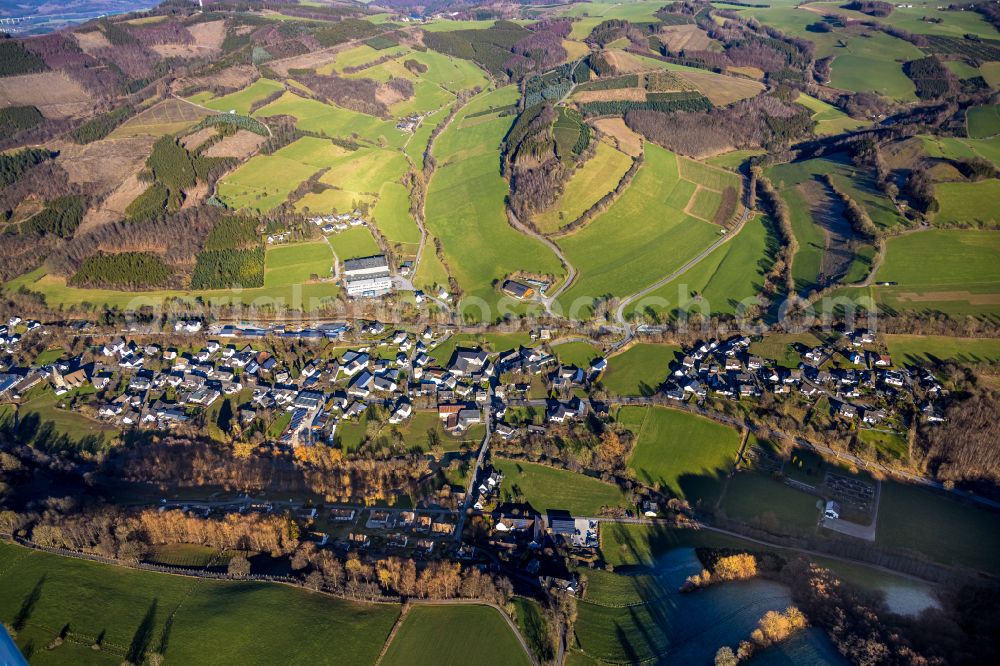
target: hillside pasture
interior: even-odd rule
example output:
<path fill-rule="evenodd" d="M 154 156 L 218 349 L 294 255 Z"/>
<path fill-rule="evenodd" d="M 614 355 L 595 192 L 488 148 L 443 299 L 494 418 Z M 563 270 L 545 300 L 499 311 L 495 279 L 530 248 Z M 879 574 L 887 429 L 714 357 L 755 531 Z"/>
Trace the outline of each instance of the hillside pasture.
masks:
<path fill-rule="evenodd" d="M 721 491 L 721 482 L 731 471 L 735 463 L 740 443 L 740 433 L 734 429 L 711 420 L 682 411 L 658 407 L 623 407 L 619 415 L 621 421 L 642 424 L 634 431 L 636 442 L 627 466 L 634 471 L 637 479 L 648 485 L 657 485 L 692 503 L 699 501 L 714 503 Z"/>
<path fill-rule="evenodd" d="M 604 196 L 614 190 L 621 178 L 629 168 L 632 162 L 630 158 L 606 141 L 598 141 L 594 156 L 576 169 L 564 187 L 563 193 L 549 209 L 538 214 L 532 220 L 542 233 L 551 233 L 568 224 L 572 223 Z"/>
<path fill-rule="evenodd" d="M 346 150 L 328 140 L 310 136 L 304 136 L 274 152 L 273 155 L 293 160 L 302 164 L 315 167 L 318 169 L 326 166 L 350 153 Z"/>
<path fill-rule="evenodd" d="M 256 102 L 284 89 L 283 85 L 279 82 L 264 78 L 260 78 L 245 88 L 233 93 L 219 97 L 214 97 L 207 99 L 200 97 L 197 103 L 210 109 L 225 113 L 233 111 L 241 115 L 249 115 L 252 105 Z"/>
<path fill-rule="evenodd" d="M 496 459 L 493 465 L 505 474 L 501 490 L 501 501 L 525 501 L 542 514 L 550 510 L 567 511 L 573 515 L 586 516 L 598 516 L 603 507 L 628 507 L 628 501 L 621 489 L 609 483 L 574 472 L 518 460 Z"/>
<path fill-rule="evenodd" d="M 152 136 L 157 138 L 166 134 L 177 134 L 184 131 L 198 123 L 202 119 L 212 113 L 179 99 L 171 98 L 159 102 L 135 115 L 111 132 L 108 138 L 113 139 L 140 136 Z"/>
<path fill-rule="evenodd" d="M 559 299 L 564 311 L 571 317 L 588 316 L 595 299 L 610 296 L 620 297 L 640 290 L 678 267 L 714 240 L 718 233 L 718 227 L 687 215 L 683 211 L 695 189 L 690 182 L 680 178 L 675 154 L 647 143 L 645 161 L 636 174 L 627 190 L 604 212 L 580 230 L 558 240 L 559 244 L 579 273 L 576 281 Z M 675 191 L 684 195 L 680 200 L 674 199 Z"/>
<path fill-rule="evenodd" d="M 717 248 L 698 264 L 668 283 L 635 302 L 631 309 L 633 314 L 660 315 L 667 312 L 674 318 L 683 310 L 711 315 L 735 315 L 743 303 L 754 304 L 763 286 L 763 277 L 770 268 L 777 245 L 777 239 L 773 233 L 770 221 L 758 216 L 749 220 L 733 239 Z"/>
<path fill-rule="evenodd" d="M 390 666 L 458 666 L 469 662 L 470 655 L 475 655 L 475 662 L 484 666 L 528 666 L 532 663 L 498 610 L 488 606 L 456 604 L 439 606 L 414 606 L 406 615 L 380 663 Z"/>
<path fill-rule="evenodd" d="M 989 179 L 977 182 L 956 182 L 938 183 L 935 187 L 937 200 L 941 208 L 934 218 L 934 224 L 986 227 L 993 228 L 1000 226 L 997 203 L 1000 199 L 1000 179 Z"/>
<path fill-rule="evenodd" d="M 880 285 L 873 288 L 879 303 L 895 311 L 910 310 L 958 315 L 963 314 L 995 316 L 997 306 L 1000 302 L 1000 265 L 996 261 L 1000 248 L 1000 232 L 980 230 L 927 230 L 888 239 L 886 243 L 886 256 L 876 275 L 877 282 L 892 282 L 887 286 Z"/>
<path fill-rule="evenodd" d="M 253 116 L 259 119 L 275 115 L 291 115 L 297 119 L 297 126 L 305 130 L 329 136 L 356 137 L 375 144 L 383 142 L 392 147 L 400 147 L 405 141 L 406 135 L 395 127 L 395 122 L 385 121 L 371 116 L 302 97 L 291 92 L 285 92 L 281 97 L 256 111 Z"/>
<path fill-rule="evenodd" d="M 399 182 L 387 182 L 382 186 L 374 212 L 374 221 L 377 227 L 388 240 L 400 243 L 419 243 L 421 235 L 419 229 L 410 212 L 410 195 L 408 189 Z"/>
<path fill-rule="evenodd" d="M 367 226 L 359 226 L 350 228 L 337 234 L 328 237 L 328 241 L 341 261 L 353 258 L 370 256 L 381 253 L 379 247 Z"/>
<path fill-rule="evenodd" d="M 561 278 L 562 269 L 557 257 L 542 243 L 520 233 L 510 226 L 504 211 L 504 198 L 508 192 L 508 185 L 499 172 L 496 157 L 498 147 L 511 122 L 511 117 L 489 113 L 490 109 L 500 109 L 514 102 L 517 96 L 516 87 L 506 87 L 479 96 L 467 104 L 435 142 L 433 150 L 438 166 L 429 183 L 426 200 L 426 223 L 428 230 L 440 239 L 453 276 L 469 297 L 474 297 L 492 311 L 488 316 L 495 317 L 498 313 L 494 307 L 500 296 L 491 283 L 512 271 L 522 271 Z M 482 317 L 488 313 L 477 307 L 474 317 Z M 468 117 L 482 112 L 487 114 Z"/>
<path fill-rule="evenodd" d="M 1000 340 L 989 338 L 966 338 L 943 336 L 933 336 L 892 334 L 886 336 L 887 347 L 896 364 L 932 364 L 950 362 L 967 364 L 1000 363 Z"/>
<path fill-rule="evenodd" d="M 967 111 L 967 124 L 969 137 L 976 139 L 983 139 L 992 137 L 1000 133 L 1000 105 L 996 104 L 973 107 Z"/>
<path fill-rule="evenodd" d="M 291 587 L 266 583 L 209 581 L 129 569 L 48 554 L 0 542 L 0 560 L 5 563 L 0 582 L 0 618 L 9 623 L 21 618 L 17 641 L 22 651 L 32 644 L 37 651 L 33 660 L 45 663 L 117 664 L 129 658 L 137 663 L 156 651 L 176 663 L 206 663 L 205 645 L 213 645 L 211 663 L 288 663 L 290 653 L 305 661 L 363 665 L 374 663 L 400 611 L 398 605 L 353 603 Z M 39 650 L 53 640 L 64 626 L 69 629 L 69 639 L 51 650 Z M 272 631 L 246 633 L 246 626 L 266 626 Z M 100 650 L 90 647 L 100 636 Z"/>
<path fill-rule="evenodd" d="M 268 212 L 286 201 L 289 194 L 318 170 L 316 167 L 303 164 L 294 160 L 274 155 L 257 155 L 229 174 L 218 183 L 218 197 L 233 209 L 247 208 L 261 212 Z"/>
<path fill-rule="evenodd" d="M 814 132 L 817 136 L 822 136 L 838 134 L 856 129 L 865 125 L 865 121 L 852 118 L 836 107 L 828 103 L 800 92 L 795 102 L 800 105 L 805 107 L 812 112 L 811 118 L 817 123 Z"/>

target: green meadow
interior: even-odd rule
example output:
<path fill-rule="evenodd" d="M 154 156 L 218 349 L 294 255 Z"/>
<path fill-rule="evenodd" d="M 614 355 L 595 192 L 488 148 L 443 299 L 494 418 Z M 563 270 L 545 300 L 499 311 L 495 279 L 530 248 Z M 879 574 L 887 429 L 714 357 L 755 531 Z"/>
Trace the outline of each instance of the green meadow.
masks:
<path fill-rule="evenodd" d="M 682 411 L 658 407 L 623 407 L 618 418 L 629 425 L 636 435 L 636 443 L 627 465 L 644 484 L 658 486 L 693 503 L 699 501 L 715 502 L 721 489 L 721 481 L 733 468 L 740 443 L 740 434 L 734 429 L 711 420 Z"/>
<path fill-rule="evenodd" d="M 353 227 L 328 237 L 329 242 L 337 256 L 342 262 L 347 259 L 370 256 L 380 253 L 380 249 L 371 232 L 367 226 Z"/>
<path fill-rule="evenodd" d="M 594 299 L 606 296 L 622 297 L 641 290 L 676 269 L 718 237 L 719 227 L 696 219 L 682 212 L 695 188 L 694 184 L 679 177 L 677 156 L 652 144 L 646 144 L 646 157 L 628 189 L 604 212 L 579 231 L 559 239 L 558 243 L 579 273 L 575 282 L 560 298 L 563 309 L 570 317 L 588 316 Z"/>
<path fill-rule="evenodd" d="M 0 542 L 0 618 L 16 627 L 19 648 L 32 654 L 32 663 L 119 664 L 126 660 L 139 664 L 152 653 L 160 653 L 168 663 L 233 664 L 316 663 L 373 664 L 400 612 L 397 605 L 353 603 L 281 585 L 261 583 L 212 581 L 134 570 L 52 555 Z M 45 647 L 66 628 L 69 640 L 50 650 Z M 247 627 L 267 627 L 267 631 L 246 631 Z M 90 647 L 99 642 L 99 650 Z"/>
<path fill-rule="evenodd" d="M 387 182 L 382 187 L 374 212 L 374 221 L 379 230 L 391 241 L 403 243 L 419 243 L 421 237 L 420 230 L 410 213 L 410 200 L 408 188 L 397 182 Z"/>
<path fill-rule="evenodd" d="M 941 208 L 934 218 L 934 224 L 951 225 L 957 224 L 984 227 L 996 227 L 1000 222 L 997 205 L 1000 200 L 1000 179 L 988 179 L 977 182 L 951 182 L 935 184 L 936 196 Z"/>
<path fill-rule="evenodd" d="M 852 118 L 836 107 L 814 97 L 801 92 L 795 101 L 813 112 L 811 117 L 816 122 L 815 135 L 822 136 L 836 134 L 856 129 L 865 125 L 865 121 Z"/>
<path fill-rule="evenodd" d="M 876 534 L 876 546 L 917 551 L 938 562 L 978 569 L 995 575 L 1000 572 L 1000 563 L 995 556 L 1000 544 L 1000 514 L 983 507 L 954 500 L 932 490 L 896 483 L 882 483 Z"/>
<path fill-rule="evenodd" d="M 260 118 L 276 115 L 291 115 L 297 119 L 297 126 L 304 130 L 311 131 L 330 136 L 354 136 L 371 142 L 376 145 L 385 145 L 399 148 L 405 141 L 406 135 L 395 128 L 395 123 L 364 114 L 305 98 L 291 92 L 287 92 L 281 97 L 256 111 L 253 117 Z"/>
<path fill-rule="evenodd" d="M 331 277 L 333 265 L 333 254 L 328 244 L 324 241 L 288 244 L 268 248 L 266 254 L 264 280 L 265 288 L 282 286 L 309 282 L 314 275 L 320 278 Z"/>
<path fill-rule="evenodd" d="M 498 168 L 496 151 L 511 122 L 511 117 L 492 114 L 468 116 L 512 104 L 518 95 L 515 87 L 507 87 L 478 96 L 466 106 L 436 140 L 433 150 L 438 165 L 429 183 L 426 200 L 426 224 L 430 232 L 441 240 L 451 273 L 465 291 L 465 296 L 482 300 L 492 312 L 482 312 L 475 302 L 465 301 L 471 306 L 470 317 L 479 318 L 488 313 L 491 318 L 498 316 L 495 305 L 501 296 L 491 283 L 516 270 L 561 277 L 562 269 L 557 257 L 544 245 L 512 228 L 506 218 L 504 202 L 509 189 Z"/>
<path fill-rule="evenodd" d="M 544 233 L 556 231 L 561 227 L 572 223 L 604 196 L 614 190 L 621 178 L 629 168 L 632 162 L 629 157 L 603 140 L 596 144 L 595 155 L 576 169 L 565 186 L 561 196 L 550 209 L 536 215 L 533 220 L 538 229 Z"/>
<path fill-rule="evenodd" d="M 634 303 L 633 312 L 637 314 L 648 313 L 676 315 L 678 308 L 708 315 L 735 313 L 742 302 L 754 303 L 763 285 L 763 277 L 770 268 L 776 240 L 770 230 L 768 221 L 759 215 L 751 218 L 734 238 L 714 250 L 698 264 L 668 283 Z M 668 304 L 663 305 L 660 298 Z"/>
<path fill-rule="evenodd" d="M 248 115 L 254 102 L 260 101 L 285 88 L 281 83 L 265 78 L 261 78 L 241 90 L 224 96 L 206 98 L 195 96 L 191 101 L 214 110 L 227 113 L 232 110 L 241 115 Z"/>
<path fill-rule="evenodd" d="M 494 466 L 505 474 L 501 490 L 501 500 L 508 501 L 522 498 L 537 511 L 544 513 L 550 510 L 563 510 L 579 516 L 598 516 L 603 507 L 628 507 L 629 503 L 622 490 L 616 486 L 597 479 L 569 471 L 517 460 L 495 459 Z"/>
<path fill-rule="evenodd" d="M 610 393 L 618 395 L 652 395 L 668 376 L 670 363 L 679 357 L 680 350 L 677 346 L 643 343 L 637 343 L 617 355 L 608 358 L 608 367 L 601 382 Z"/>
<path fill-rule="evenodd" d="M 286 201 L 290 193 L 316 172 L 319 168 L 277 155 L 257 155 L 228 175 L 218 183 L 218 197 L 233 209 L 249 208 L 261 212 L 268 212 Z"/>
<path fill-rule="evenodd" d="M 947 362 L 956 362 L 965 364 L 1000 363 L 1000 340 L 989 338 L 964 338 L 944 336 L 926 336 L 893 334 L 886 336 L 886 344 L 895 364 L 921 364 Z"/>
<path fill-rule="evenodd" d="M 553 346 L 553 351 L 558 357 L 561 363 L 567 365 L 574 365 L 585 369 L 589 367 L 592 361 L 602 356 L 602 352 L 590 343 L 582 341 L 575 341 Z"/>
<path fill-rule="evenodd" d="M 971 138 L 980 139 L 990 138 L 1000 132 L 1000 105 L 994 104 L 974 107 L 968 110 L 967 115 L 967 119 L 968 133 Z"/>
<path fill-rule="evenodd" d="M 497 609 L 481 605 L 458 604 L 442 606 L 415 606 L 407 613 L 381 661 L 385 666 L 457 666 L 472 662 L 486 666 L 529 666 L 532 662 Z"/>

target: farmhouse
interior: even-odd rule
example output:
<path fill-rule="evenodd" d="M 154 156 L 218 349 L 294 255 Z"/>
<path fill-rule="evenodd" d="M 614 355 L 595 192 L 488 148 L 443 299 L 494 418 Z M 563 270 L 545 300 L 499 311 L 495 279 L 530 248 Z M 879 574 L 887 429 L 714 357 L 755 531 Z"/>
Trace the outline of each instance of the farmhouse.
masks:
<path fill-rule="evenodd" d="M 344 283 L 349 297 L 374 297 L 384 295 L 391 290 L 392 284 L 388 264 L 384 255 L 366 257 L 346 260 L 344 264 Z"/>
<path fill-rule="evenodd" d="M 502 285 L 502 291 L 512 297 L 524 300 L 532 297 L 534 291 L 532 287 L 513 280 L 506 280 Z"/>

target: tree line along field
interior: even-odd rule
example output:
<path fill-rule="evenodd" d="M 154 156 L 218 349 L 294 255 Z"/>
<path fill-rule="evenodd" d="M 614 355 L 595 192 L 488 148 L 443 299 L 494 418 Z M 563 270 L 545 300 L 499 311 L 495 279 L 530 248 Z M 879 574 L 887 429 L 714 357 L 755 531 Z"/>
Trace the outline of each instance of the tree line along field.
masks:
<path fill-rule="evenodd" d="M 513 229 L 505 217 L 504 197 L 508 194 L 508 185 L 499 172 L 496 161 L 497 150 L 511 122 L 511 118 L 488 110 L 506 107 L 517 100 L 518 90 L 509 86 L 479 96 L 467 104 L 435 141 L 433 151 L 438 165 L 428 185 L 426 200 L 426 224 L 428 231 L 440 240 L 450 272 L 468 297 L 476 297 L 491 306 L 493 314 L 499 295 L 491 283 L 514 271 L 521 271 L 560 278 L 563 271 L 557 257 L 542 243 Z M 421 265 L 416 274 L 415 283 L 419 288 L 431 286 Z"/>
<path fill-rule="evenodd" d="M 577 279 L 559 299 L 564 313 L 577 318 L 589 316 L 593 300 L 609 296 L 626 296 L 652 284 L 681 265 L 711 243 L 718 236 L 719 227 L 693 217 L 685 212 L 699 184 L 681 177 L 677 155 L 652 144 L 645 144 L 645 159 L 628 188 L 608 209 L 581 229 L 558 240 L 569 261 L 578 271 Z M 699 171 L 691 177 L 699 177 Z"/>
<path fill-rule="evenodd" d="M 36 660 L 51 663 L 118 664 L 125 660 L 140 664 L 143 656 L 155 652 L 176 663 L 322 663 L 333 659 L 336 663 L 367 665 L 375 661 L 400 611 L 398 605 L 354 603 L 275 584 L 212 581 L 126 569 L 34 551 L 0 542 L 0 559 L 4 564 L 0 580 L 0 617 L 17 628 L 19 648 L 34 654 Z M 45 648 L 67 626 L 69 638 L 51 652 Z M 103 647 L 98 653 L 90 648 L 99 636 Z M 246 631 L 247 627 L 268 627 L 267 631 Z"/>
<path fill-rule="evenodd" d="M 595 516 L 600 514 L 603 507 L 628 507 L 628 501 L 623 492 L 615 485 L 581 474 L 544 465 L 517 460 L 495 459 L 493 465 L 505 475 L 500 497 L 504 501 L 524 501 L 543 515 L 552 510 L 567 511 L 576 516 Z"/>
<path fill-rule="evenodd" d="M 534 216 L 532 221 L 543 234 L 557 231 L 562 227 L 573 222 L 605 195 L 614 190 L 621 178 L 631 166 L 631 159 L 611 145 L 608 141 L 601 140 L 597 142 L 594 156 L 576 169 L 565 185 L 562 194 L 550 208 Z"/>

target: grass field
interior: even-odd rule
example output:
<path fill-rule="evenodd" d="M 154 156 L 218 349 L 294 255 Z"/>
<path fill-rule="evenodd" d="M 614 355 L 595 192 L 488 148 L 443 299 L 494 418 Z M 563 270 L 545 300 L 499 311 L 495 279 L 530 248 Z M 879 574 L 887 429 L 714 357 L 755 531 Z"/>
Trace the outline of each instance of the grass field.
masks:
<path fill-rule="evenodd" d="M 763 154 L 763 151 L 754 149 L 747 149 L 743 150 L 736 150 L 721 154 L 704 160 L 705 163 L 710 165 L 733 170 L 737 169 L 746 161 L 751 157 L 758 155 Z"/>
<path fill-rule="evenodd" d="M 819 514 L 816 504 L 816 498 L 793 488 L 762 473 L 746 471 L 741 471 L 729 480 L 719 506 L 727 517 L 779 533 L 808 533 L 815 530 Z"/>
<path fill-rule="evenodd" d="M 876 546 L 911 549 L 924 554 L 938 562 L 975 568 L 994 574 L 1000 573 L 1000 562 L 995 555 L 1000 545 L 1000 514 L 978 506 L 961 503 L 930 490 L 894 483 L 883 483 L 877 525 Z"/>
<path fill-rule="evenodd" d="M 606 296 L 624 296 L 638 291 L 674 270 L 718 237 L 718 227 L 686 215 L 683 210 L 695 188 L 690 181 L 681 180 L 675 154 L 648 143 L 645 149 L 645 161 L 636 174 L 630 186 L 612 206 L 582 229 L 557 241 L 579 273 L 576 282 L 559 298 L 563 311 L 573 318 L 588 316 L 594 300 Z M 674 192 L 684 194 L 677 200 Z"/>
<path fill-rule="evenodd" d="M 638 343 L 623 352 L 608 359 L 608 368 L 605 372 L 602 384 L 609 392 L 619 395 L 652 395 L 665 380 L 669 372 L 669 364 L 680 356 L 679 346 Z"/>
<path fill-rule="evenodd" d="M 40 294 L 50 306 L 74 306 L 97 305 L 133 310 L 148 306 L 161 307 L 173 298 L 189 303 L 196 303 L 198 299 L 213 307 L 219 307 L 242 304 L 260 307 L 283 308 L 311 312 L 331 303 L 336 298 L 339 288 L 330 282 L 267 288 L 229 289 L 196 291 L 176 290 L 163 290 L 136 292 L 128 292 L 105 289 L 89 289 L 68 287 L 64 278 L 46 275 L 43 268 L 16 278 L 4 285 L 4 290 L 18 291 L 22 286 Z"/>
<path fill-rule="evenodd" d="M 152 552 L 146 559 L 148 561 L 169 566 L 190 567 L 206 567 L 218 556 L 218 551 L 210 547 L 193 544 L 168 544 L 155 547 Z"/>
<path fill-rule="evenodd" d="M 310 281 L 313 275 L 323 279 L 331 276 L 333 264 L 333 255 L 330 248 L 324 240 L 315 242 L 297 243 L 267 248 L 265 259 L 264 288 L 299 284 Z"/>
<path fill-rule="evenodd" d="M 980 139 L 988 138 L 1000 133 L 1000 105 L 995 104 L 974 107 L 968 110 L 967 115 L 967 121 L 968 133 L 971 138 Z"/>
<path fill-rule="evenodd" d="M 230 207 L 236 209 L 246 208 L 264 212 L 268 212 L 286 201 L 290 193 L 316 172 L 319 168 L 276 155 L 256 155 L 218 183 L 218 196 Z"/>
<path fill-rule="evenodd" d="M 326 139 L 309 136 L 305 136 L 276 151 L 274 155 L 292 160 L 308 166 L 316 167 L 317 169 L 328 166 L 335 160 L 342 158 L 350 152 Z"/>
<path fill-rule="evenodd" d="M 596 144 L 596 151 L 593 157 L 576 170 L 566 184 L 562 195 L 550 209 L 536 215 L 533 220 L 538 229 L 544 233 L 550 233 L 574 221 L 599 200 L 614 189 L 631 164 L 631 159 L 605 141 L 601 141 Z"/>
<path fill-rule="evenodd" d="M 632 428 L 638 439 L 627 466 L 635 471 L 637 479 L 648 485 L 657 485 L 693 503 L 699 500 L 714 503 L 721 488 L 720 480 L 730 472 L 735 462 L 740 442 L 740 434 L 732 428 L 686 412 L 664 408 L 623 407 L 618 418 L 627 423 L 641 422 L 639 428 Z"/>
<path fill-rule="evenodd" d="M 213 110 L 227 113 L 232 110 L 241 115 L 249 115 L 251 106 L 254 102 L 262 100 L 284 88 L 281 83 L 265 78 L 260 78 L 249 86 L 239 91 L 221 97 L 205 99 L 201 96 L 190 100 Z"/>
<path fill-rule="evenodd" d="M 818 136 L 837 134 L 855 129 L 866 124 L 865 121 L 853 119 L 835 106 L 801 92 L 795 101 L 813 112 L 811 117 L 817 123 L 814 132 Z"/>
<path fill-rule="evenodd" d="M 993 314 L 1000 299 L 1000 268 L 995 259 L 1000 249 L 1000 233 L 993 231 L 969 230 L 928 230 L 888 239 L 886 246 L 886 256 L 876 275 L 877 280 L 897 283 L 891 286 L 873 288 L 880 304 L 895 310 L 938 311 L 947 314 Z"/>
<path fill-rule="evenodd" d="M 591 363 L 595 359 L 602 356 L 602 352 L 591 344 L 587 342 L 579 341 L 562 344 L 552 348 L 554 352 L 562 364 L 573 365 L 586 369 Z"/>
<path fill-rule="evenodd" d="M 505 474 L 501 489 L 501 495 L 504 502 L 520 496 L 536 510 L 543 514 L 550 510 L 563 510 L 575 515 L 586 516 L 599 516 L 602 507 L 625 507 L 629 505 L 625 495 L 617 486 L 577 473 L 522 461 L 496 459 L 493 465 Z"/>
<path fill-rule="evenodd" d="M 482 347 L 489 352 L 500 352 L 515 349 L 521 346 L 534 346 L 529 334 L 522 332 L 512 333 L 484 333 L 480 334 L 468 333 L 462 333 L 451 335 L 430 349 L 429 354 L 438 364 L 444 365 L 448 363 L 456 349 L 460 347 L 467 348 Z"/>
<path fill-rule="evenodd" d="M 960 338 L 943 336 L 886 335 L 888 349 L 896 364 L 909 363 L 935 363 L 952 361 L 971 364 L 984 363 L 1000 363 L 1000 340 L 994 339 Z"/>
<path fill-rule="evenodd" d="M 295 117 L 299 128 L 330 136 L 355 136 L 369 141 L 376 145 L 384 144 L 391 147 L 400 147 L 406 141 L 406 135 L 395 128 L 395 123 L 364 114 L 330 105 L 311 99 L 307 99 L 287 91 L 282 97 L 256 111 L 253 115 L 258 118 L 286 114 Z"/>
<path fill-rule="evenodd" d="M 367 226 L 353 227 L 328 237 L 329 241 L 341 262 L 347 259 L 370 256 L 380 253 L 380 249 L 371 232 Z"/>
<path fill-rule="evenodd" d="M 731 241 L 717 248 L 696 266 L 634 303 L 633 312 L 677 315 L 679 310 L 710 315 L 736 313 L 742 304 L 753 304 L 763 285 L 762 279 L 771 266 L 776 240 L 770 231 L 769 223 L 759 216 L 751 219 Z"/>
<path fill-rule="evenodd" d="M 511 122 L 511 118 L 489 115 L 467 119 L 468 115 L 511 104 L 517 97 L 516 87 L 507 87 L 477 97 L 464 108 L 435 142 L 433 150 L 438 166 L 429 184 L 426 201 L 426 224 L 430 232 L 440 239 L 453 276 L 465 291 L 468 315 L 480 319 L 500 316 L 495 306 L 500 297 L 492 282 L 514 271 L 553 275 L 558 279 L 563 273 L 557 257 L 543 244 L 520 233 L 511 227 L 506 218 L 503 201 L 508 192 L 507 183 L 499 173 L 496 150 Z"/>
<path fill-rule="evenodd" d="M 387 666 L 458 666 L 469 663 L 472 656 L 475 663 L 485 666 L 513 666 L 518 664 L 529 665 L 531 661 L 498 611 L 492 607 L 473 605 L 452 605 L 448 606 L 415 606 L 407 614 L 381 662 Z"/>
<path fill-rule="evenodd" d="M 23 625 L 17 634 L 20 649 L 34 653 L 33 663 L 120 664 L 131 653 L 133 662 L 142 662 L 141 655 L 159 651 L 170 662 L 211 664 L 316 663 L 373 664 L 400 610 L 397 605 L 357 604 L 279 585 L 207 581 L 120 568 L 47 554 L 0 543 L 0 616 L 4 621 Z M 72 638 L 50 652 L 43 649 L 66 626 Z M 103 649 L 94 652 L 89 646 L 101 635 Z M 268 631 L 246 632 L 246 627 L 268 627 Z"/>
<path fill-rule="evenodd" d="M 939 183 L 935 186 L 937 199 L 940 205 L 940 210 L 934 218 L 935 224 L 959 224 L 986 227 L 996 227 L 1000 222 L 996 204 L 1000 197 L 1000 180 L 990 179 L 978 182 L 955 182 Z"/>
<path fill-rule="evenodd" d="M 406 187 L 397 182 L 387 182 L 382 186 L 374 213 L 374 221 L 377 227 L 388 240 L 403 243 L 420 243 L 420 230 L 409 211 L 410 205 L 409 192 Z"/>
<path fill-rule="evenodd" d="M 54 392 L 47 390 L 21 404 L 19 411 L 22 420 L 31 415 L 37 415 L 41 423 L 51 423 L 58 434 L 64 435 L 74 440 L 87 436 L 100 436 L 106 441 L 110 441 L 119 431 L 112 425 L 91 419 L 76 411 L 58 408 L 60 401 L 68 396 L 56 396 Z"/>

